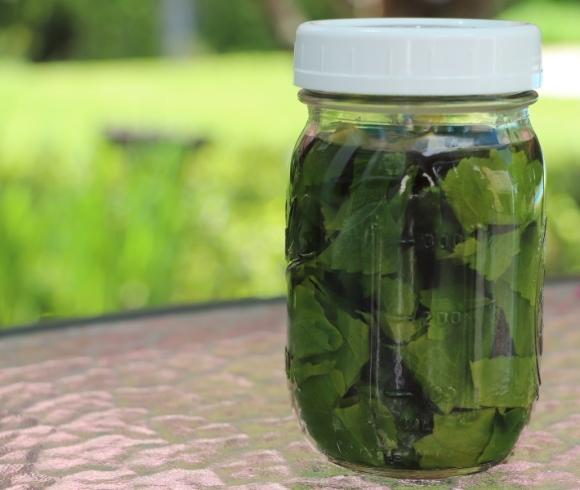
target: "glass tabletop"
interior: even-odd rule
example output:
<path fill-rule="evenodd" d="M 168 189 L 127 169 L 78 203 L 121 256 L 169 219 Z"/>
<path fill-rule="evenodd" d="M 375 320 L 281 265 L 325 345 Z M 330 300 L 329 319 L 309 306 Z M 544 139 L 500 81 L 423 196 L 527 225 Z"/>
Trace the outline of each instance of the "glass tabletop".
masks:
<path fill-rule="evenodd" d="M 514 488 L 573 489 L 580 488 L 580 328 L 580 283 L 548 284 L 545 296 L 545 342 L 541 396 L 530 422 L 508 462 L 478 475 L 428 482 L 404 481 L 359 475 L 329 463 L 312 448 L 301 433 L 290 408 L 283 368 L 286 317 L 283 301 L 247 302 L 161 313 L 122 319 L 82 322 L 64 327 L 23 332 L 0 337 L 0 489 L 32 489 L 215 488 L 261 489 L 306 488 L 367 488 L 510 489 Z"/>

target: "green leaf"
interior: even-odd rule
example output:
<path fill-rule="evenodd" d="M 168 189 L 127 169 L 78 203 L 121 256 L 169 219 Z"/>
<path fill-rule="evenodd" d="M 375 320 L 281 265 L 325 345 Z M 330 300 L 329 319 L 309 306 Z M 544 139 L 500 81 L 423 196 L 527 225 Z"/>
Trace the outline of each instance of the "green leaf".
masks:
<path fill-rule="evenodd" d="M 431 340 L 438 340 L 444 342 L 445 346 L 452 351 L 460 348 L 466 355 L 466 359 L 477 359 L 492 355 L 495 337 L 498 329 L 498 311 L 494 305 L 489 305 L 482 308 L 466 311 L 436 311 L 430 319 L 427 336 Z"/>
<path fill-rule="evenodd" d="M 526 225 L 532 221 L 537 205 L 536 197 L 543 178 L 543 167 L 539 161 L 528 162 L 525 152 L 514 152 L 491 150 L 489 158 L 472 157 L 463 159 L 456 167 L 450 170 L 442 183 L 442 187 L 460 222 L 467 232 L 491 225 Z"/>
<path fill-rule="evenodd" d="M 333 321 L 336 327 L 340 332 L 343 339 L 343 342 L 340 348 L 332 354 L 332 359 L 336 361 L 336 368 L 342 372 L 346 385 L 349 387 L 359 378 L 361 369 L 369 361 L 369 326 L 364 322 L 354 318 L 339 308 L 335 309 L 336 318 Z"/>
<path fill-rule="evenodd" d="M 291 359 L 289 373 L 302 390 L 308 382 L 326 384 L 332 392 L 322 394 L 328 409 L 332 408 L 360 376 L 360 371 L 369 360 L 369 328 L 366 323 L 353 317 L 335 305 L 323 291 L 314 292 L 314 285 L 310 280 L 293 288 L 289 304 L 290 317 L 288 346 Z M 336 373 L 340 373 L 340 383 L 336 383 Z M 332 378 L 332 380 L 323 382 L 321 378 Z M 341 389 L 337 390 L 338 385 Z"/>
<path fill-rule="evenodd" d="M 326 142 L 322 141 L 318 144 L 313 146 L 304 159 L 301 177 L 298 182 L 300 189 L 306 190 L 313 187 L 317 188 L 318 192 L 323 192 L 320 196 L 324 202 L 328 200 L 327 193 L 335 190 L 340 179 L 349 163 L 354 156 L 359 147 L 358 139 L 354 137 L 343 145 L 339 146 Z"/>
<path fill-rule="evenodd" d="M 439 284 L 433 289 L 423 290 L 420 295 L 421 303 L 430 309 L 428 335 L 429 339 L 445 341 L 452 352 L 459 348 L 468 355 L 481 356 L 490 355 L 497 326 L 497 312 L 492 300 L 485 295 L 482 286 L 476 282 L 477 278 L 463 269 L 443 264 L 440 270 Z"/>
<path fill-rule="evenodd" d="M 311 356 L 336 351 L 343 343 L 341 332 L 327 319 L 322 308 L 315 297 L 312 283 L 308 281 L 295 287 L 289 299 L 289 341 L 288 345 L 290 353 L 295 359 L 301 359 Z"/>
<path fill-rule="evenodd" d="M 378 466 L 384 463 L 384 455 L 378 437 L 373 418 L 368 406 L 360 402 L 349 407 L 336 409 L 334 414 L 338 421 L 341 423 L 345 433 L 342 437 L 337 437 L 337 443 L 340 449 L 340 453 L 347 457 L 353 462 L 366 463 L 374 466 Z"/>
<path fill-rule="evenodd" d="M 478 459 L 478 463 L 482 464 L 501 461 L 507 457 L 514 446 L 523 428 L 527 422 L 530 414 L 529 410 L 522 408 L 514 408 L 503 413 L 497 412 L 495 418 L 492 436 L 487 446 Z"/>
<path fill-rule="evenodd" d="M 429 308 L 427 334 L 409 343 L 403 352 L 405 364 L 420 384 L 424 392 L 439 408 L 443 413 L 448 413 L 455 408 L 478 408 L 470 371 L 470 360 L 491 354 L 497 325 L 497 311 L 491 299 L 485 296 L 481 286 L 474 275 L 463 268 L 443 263 L 439 271 L 439 281 L 435 288 L 422 291 L 420 297 L 422 304 Z"/>
<path fill-rule="evenodd" d="M 532 356 L 537 354 L 539 349 L 538 344 L 539 340 L 540 316 L 539 304 L 531 303 L 525 299 L 518 293 L 512 290 L 509 283 L 502 279 L 497 281 L 494 285 L 494 297 L 498 306 L 503 311 L 513 343 L 515 354 L 519 356 Z"/>
<path fill-rule="evenodd" d="M 505 199 L 509 203 L 513 203 L 515 209 L 515 213 L 518 219 L 518 223 L 527 225 L 533 218 L 539 214 L 543 202 L 540 198 L 543 194 L 544 169 L 542 163 L 537 160 L 529 162 L 525 151 L 516 152 L 512 152 L 512 158 L 509 166 L 509 170 L 514 186 L 512 199 Z"/>
<path fill-rule="evenodd" d="M 300 419 L 304 428 L 324 451 L 330 454 L 334 454 L 336 450 L 336 429 L 333 424 L 331 414 L 338 401 L 347 390 L 342 373 L 337 370 L 332 370 L 328 374 L 310 377 L 294 388 L 294 395 Z"/>
<path fill-rule="evenodd" d="M 395 220 L 388 202 L 384 201 L 378 204 L 369 204 L 346 218 L 343 226 L 338 236 L 319 257 L 319 262 L 330 269 L 341 270 L 348 272 L 361 272 L 365 274 L 386 273 L 394 272 L 398 267 L 397 252 L 400 245 L 401 227 Z"/>
<path fill-rule="evenodd" d="M 503 310 L 513 342 L 515 353 L 519 356 L 528 356 L 537 355 L 541 349 L 541 324 L 542 306 L 541 297 L 543 277 L 544 226 L 534 222 L 525 229 L 521 237 L 521 249 L 506 272 L 494 283 L 494 296 L 499 307 Z"/>
<path fill-rule="evenodd" d="M 434 415 L 434 429 L 432 434 L 422 438 L 413 445 L 420 455 L 420 464 L 422 468 L 430 469 L 459 468 L 468 468 L 477 466 L 479 458 L 490 440 L 494 426 L 495 409 L 480 410 L 454 413 L 447 415 Z"/>
<path fill-rule="evenodd" d="M 387 408 L 375 397 L 367 397 L 361 392 L 358 403 L 345 408 L 339 408 L 334 411 L 334 415 L 342 427 L 344 431 L 338 438 L 337 442 L 342 456 L 352 458 L 351 461 L 364 463 L 376 466 L 384 466 L 384 453 L 397 446 L 397 431 L 394 418 Z"/>
<path fill-rule="evenodd" d="M 324 222 L 325 234 L 328 240 L 332 239 L 335 234 L 343 227 L 345 219 L 350 211 L 348 207 L 344 206 L 345 205 L 341 206 L 337 209 L 331 206 L 323 205 L 321 209 L 324 218 Z"/>
<path fill-rule="evenodd" d="M 314 254 L 324 248 L 325 244 L 325 232 L 323 228 L 322 217 L 319 201 L 311 195 L 307 194 L 299 198 L 295 197 L 288 201 L 286 237 L 286 257 L 288 261 L 305 256 Z"/>
<path fill-rule="evenodd" d="M 364 284 L 365 292 L 365 296 L 373 298 L 377 300 L 379 310 L 383 311 L 385 316 L 402 317 L 410 317 L 414 316 L 418 305 L 418 298 L 412 285 L 407 282 L 406 278 L 400 277 L 378 276 L 373 280 Z M 403 258 L 401 253 L 401 262 L 413 261 L 414 258 L 412 252 L 407 252 Z M 407 279 L 413 281 L 412 272 L 407 272 L 400 270 L 399 275 L 411 276 Z"/>
<path fill-rule="evenodd" d="M 465 233 L 461 225 L 457 220 L 452 209 L 445 199 L 443 191 L 438 187 L 429 187 L 412 196 L 410 217 L 416 246 L 423 253 L 431 252 L 439 258 L 446 258 L 455 246 L 465 240 Z"/>
<path fill-rule="evenodd" d="M 421 327 L 421 322 L 415 319 L 418 303 L 417 295 L 413 287 L 402 278 L 380 277 L 372 276 L 370 281 L 364 283 L 365 295 L 374 306 L 373 314 L 366 315 L 366 319 L 373 326 L 377 323 L 387 336 L 397 343 L 408 342 Z M 401 259 L 401 265 L 414 258 L 412 251 L 407 251 L 405 259 Z M 411 272 L 409 279 L 414 280 Z"/>
<path fill-rule="evenodd" d="M 438 286 L 432 289 L 421 291 L 420 296 L 421 303 L 428 307 L 431 311 L 431 317 L 442 316 L 438 313 L 446 313 L 449 318 L 454 313 L 460 313 L 480 309 L 493 303 L 492 300 L 484 295 L 483 291 L 479 290 L 473 282 L 472 278 L 458 274 L 456 269 L 447 268 L 446 270 L 441 272 L 441 278 Z"/>
<path fill-rule="evenodd" d="M 457 337 L 449 336 L 441 340 L 431 339 L 424 335 L 410 342 L 403 351 L 403 357 L 406 365 L 420 384 L 425 395 L 433 401 L 443 413 L 449 413 L 455 408 L 479 408 L 474 399 L 474 391 L 469 370 L 469 359 L 461 331 Z"/>
<path fill-rule="evenodd" d="M 397 317 L 385 317 L 385 321 L 381 322 L 380 326 L 394 343 L 400 344 L 408 342 L 423 328 L 423 321 L 419 319 L 413 319 Z"/>
<path fill-rule="evenodd" d="M 343 134 L 344 144 L 338 145 L 319 139 L 312 145 L 302 161 L 293 161 L 293 167 L 294 171 L 288 209 L 288 248 L 294 255 L 315 252 L 319 252 L 318 245 L 325 240 L 327 234 L 333 227 L 332 223 L 346 197 L 346 193 L 350 182 L 347 171 L 359 148 L 363 134 L 355 129 L 342 128 L 336 134 Z"/>
<path fill-rule="evenodd" d="M 288 374 L 290 379 L 299 384 L 303 383 L 307 379 L 314 376 L 318 376 L 328 374 L 333 371 L 336 363 L 333 359 L 326 360 L 323 360 L 319 362 L 293 362 L 290 367 Z"/>
<path fill-rule="evenodd" d="M 388 450 L 392 450 L 398 446 L 397 436 L 396 419 L 392 413 L 388 409 L 380 400 L 375 398 L 372 400 L 373 404 L 373 413 L 375 420 L 375 426 L 383 447 Z"/>
<path fill-rule="evenodd" d="M 396 271 L 398 267 L 398 258 L 403 226 L 404 209 L 410 196 L 412 179 L 404 177 L 381 177 L 381 172 L 398 173 L 404 166 L 404 154 L 390 154 L 376 153 L 376 158 L 364 159 L 365 165 L 355 163 L 355 178 L 350 188 L 350 198 L 344 202 L 336 214 L 329 217 L 331 231 L 340 230 L 328 247 L 319 257 L 319 263 L 327 268 L 351 273 L 360 272 L 367 274 L 386 274 Z"/>
<path fill-rule="evenodd" d="M 300 405 L 304 410 L 304 414 L 319 412 L 327 417 L 339 399 L 346 393 L 347 389 L 342 372 L 334 369 L 323 375 L 313 376 L 307 379 L 299 385 L 296 391 L 296 396 L 301 401 Z"/>
<path fill-rule="evenodd" d="M 402 395 L 398 393 L 392 396 L 383 395 L 381 399 L 383 404 L 386 406 L 395 419 L 395 423 L 397 431 L 397 446 L 390 454 L 392 463 L 397 464 L 399 458 L 402 458 L 416 467 L 418 464 L 418 456 L 413 446 L 416 441 L 427 435 L 432 433 L 433 427 L 433 408 L 430 403 L 426 403 L 421 397 L 410 394 Z"/>
<path fill-rule="evenodd" d="M 324 293 L 320 291 L 321 302 L 325 305 L 328 316 L 340 335 L 342 341 L 339 348 L 335 351 L 302 361 L 296 359 L 291 361 L 290 373 L 294 373 L 296 382 L 294 391 L 304 425 L 307 430 L 327 454 L 340 458 L 340 452 L 337 453 L 337 438 L 344 438 L 331 415 L 352 385 L 360 378 L 362 369 L 369 359 L 369 327 L 362 321 L 354 318 L 332 303 Z M 288 341 L 292 340 L 292 330 Z"/>
<path fill-rule="evenodd" d="M 498 234 L 488 232 L 485 228 L 476 230 L 476 237 L 470 237 L 464 242 L 457 245 L 450 257 L 458 260 L 484 275 L 488 279 L 493 281 L 499 278 L 512 264 L 514 256 L 520 251 L 520 234 L 519 230 L 514 230 L 509 232 Z"/>
<path fill-rule="evenodd" d="M 353 181 L 350 190 L 353 200 L 352 204 L 354 208 L 358 209 L 366 204 L 373 203 L 384 199 L 389 191 L 394 188 L 397 189 L 401 186 L 401 182 L 405 175 L 406 167 L 406 157 L 405 153 L 396 153 L 367 150 L 360 150 L 355 157 L 353 163 Z"/>
<path fill-rule="evenodd" d="M 533 223 L 525 229 L 521 236 L 521 249 L 519 254 L 511 266 L 501 278 L 507 282 L 525 299 L 534 304 L 538 301 L 544 276 L 543 270 L 544 256 L 544 235 L 545 225 L 541 226 L 537 223 Z"/>
<path fill-rule="evenodd" d="M 536 397 L 538 392 L 537 367 L 537 360 L 536 356 L 524 357 L 499 356 L 491 359 L 483 359 L 471 363 L 472 378 L 476 389 L 476 395 L 482 406 L 495 407 L 518 407 L 529 408 Z"/>

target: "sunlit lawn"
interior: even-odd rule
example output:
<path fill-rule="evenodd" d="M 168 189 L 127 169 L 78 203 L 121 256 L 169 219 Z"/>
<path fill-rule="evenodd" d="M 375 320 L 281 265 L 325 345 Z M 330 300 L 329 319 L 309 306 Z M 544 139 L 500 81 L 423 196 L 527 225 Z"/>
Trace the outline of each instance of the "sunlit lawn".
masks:
<path fill-rule="evenodd" d="M 290 151 L 305 119 L 305 109 L 296 101 L 296 91 L 291 82 L 291 57 L 285 54 L 208 57 L 184 63 L 153 61 L 54 64 L 41 66 L 10 63 L 0 64 L 0 237 L 0 324 L 26 323 L 42 318 L 90 315 L 119 309 L 237 297 L 281 295 L 284 290 L 283 241 L 284 201 Z M 580 101 L 542 100 L 534 109 L 534 123 L 544 143 L 547 159 L 554 172 L 553 251 L 549 258 L 551 272 L 580 272 L 580 238 L 566 228 L 580 221 L 580 190 L 568 183 L 580 176 L 580 141 L 578 137 Z M 105 144 L 104 131 L 113 128 L 161 132 L 167 135 L 166 143 L 126 148 Z M 187 152 L 178 142 L 190 136 L 206 136 L 210 144 L 198 151 Z"/>
<path fill-rule="evenodd" d="M 580 42 L 580 31 L 578 28 L 580 21 L 580 3 L 576 0 L 520 0 L 511 6 L 500 15 L 501 18 L 513 20 L 531 22 L 539 25 L 542 31 L 544 41 L 554 43 L 576 43 Z"/>
<path fill-rule="evenodd" d="M 290 56 L 260 56 L 203 59 L 189 63 L 139 62 L 37 66 L 5 65 L 0 83 L 0 174 L 11 193 L 0 193 L 0 226 L 5 229 L 0 246 L 0 298 L 6 298 L 0 306 L 1 323 L 28 322 L 45 311 L 51 316 L 85 315 L 126 308 L 237 297 L 282 295 L 283 289 L 283 229 L 285 188 L 288 172 L 288 159 L 305 114 L 291 85 Z M 192 136 L 208 137 L 207 147 L 182 157 L 179 145 L 172 143 L 128 150 L 103 144 L 103 130 L 112 126 L 166 132 L 169 140 Z"/>

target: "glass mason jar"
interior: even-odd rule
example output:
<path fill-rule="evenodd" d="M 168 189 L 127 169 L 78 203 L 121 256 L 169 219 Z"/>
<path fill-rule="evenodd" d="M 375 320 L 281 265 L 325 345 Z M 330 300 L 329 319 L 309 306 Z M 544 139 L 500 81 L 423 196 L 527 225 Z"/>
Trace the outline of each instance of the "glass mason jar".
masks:
<path fill-rule="evenodd" d="M 437 21 L 390 19 L 307 23 L 298 30 L 296 83 L 303 88 L 299 97 L 308 107 L 310 117 L 293 153 L 287 207 L 286 245 L 289 325 L 285 364 L 294 406 L 304 430 L 327 457 L 343 466 L 397 477 L 432 478 L 476 472 L 503 461 L 511 452 L 538 395 L 542 320 L 543 252 L 545 230 L 544 175 L 541 149 L 528 117 L 528 106 L 536 100 L 539 81 L 539 37 L 535 26 L 495 21 Z M 308 78 L 315 70 L 310 66 L 301 74 L 306 51 L 340 45 L 335 57 L 321 60 L 317 74 L 343 69 L 353 55 L 367 55 L 366 35 L 373 39 L 371 60 L 402 38 L 409 47 L 402 67 L 391 61 L 390 69 L 397 77 L 352 71 L 351 77 Z M 508 83 L 504 70 L 492 80 L 483 76 L 465 77 L 461 56 L 473 55 L 468 40 L 485 38 L 492 46 L 489 51 L 477 49 L 485 69 L 492 61 L 497 68 L 521 55 L 511 72 L 522 75 Z M 444 68 L 445 74 L 423 75 L 423 84 L 399 83 L 412 75 L 418 59 L 425 63 L 425 49 L 456 49 L 457 43 L 465 49 L 457 54 L 459 66 Z M 451 80 L 447 86 L 436 81 L 445 75 Z M 348 61 L 339 58 L 348 46 Z"/>

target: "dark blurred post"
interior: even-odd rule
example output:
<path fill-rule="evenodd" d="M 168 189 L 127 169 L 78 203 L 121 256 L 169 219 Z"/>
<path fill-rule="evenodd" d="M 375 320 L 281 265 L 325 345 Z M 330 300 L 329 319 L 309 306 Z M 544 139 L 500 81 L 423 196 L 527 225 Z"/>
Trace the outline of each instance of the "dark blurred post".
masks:
<path fill-rule="evenodd" d="M 296 29 L 299 24 L 305 20 L 304 16 L 296 2 L 293 0 L 262 0 L 263 7 L 266 11 L 271 30 L 274 34 L 280 44 L 287 47 L 291 47 L 293 45 Z"/>
<path fill-rule="evenodd" d="M 164 55 L 176 58 L 181 58 L 189 56 L 192 52 L 193 44 L 195 40 L 195 0 L 161 0 L 161 17 L 162 51 Z"/>
<path fill-rule="evenodd" d="M 355 17 L 378 17 L 382 16 L 383 10 L 382 0 L 346 0 L 351 6 Z"/>
<path fill-rule="evenodd" d="M 508 6 L 517 2 L 519 0 L 382 0 L 382 16 L 395 17 L 465 17 L 488 18 L 493 17 Z"/>

